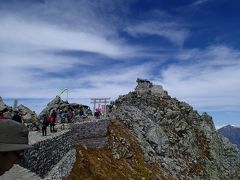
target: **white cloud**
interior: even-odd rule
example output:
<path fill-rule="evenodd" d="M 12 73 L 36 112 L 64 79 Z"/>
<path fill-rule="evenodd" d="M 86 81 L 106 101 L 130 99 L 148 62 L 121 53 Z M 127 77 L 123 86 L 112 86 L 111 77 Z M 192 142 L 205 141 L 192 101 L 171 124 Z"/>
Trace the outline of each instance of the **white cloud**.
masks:
<path fill-rule="evenodd" d="M 172 22 L 171 23 L 159 22 L 142 22 L 142 23 L 135 25 L 127 27 L 126 30 L 129 34 L 133 36 L 146 35 L 155 35 L 166 38 L 167 39 L 171 42 L 177 45 L 182 46 L 185 40 L 190 34 L 190 32 L 185 28 L 180 25 L 180 24 Z"/>
<path fill-rule="evenodd" d="M 221 125 L 215 125 L 215 128 L 218 130 L 223 127 L 227 126 L 227 124 L 223 124 Z M 236 128 L 240 128 L 240 126 L 238 125 L 230 125 Z"/>
<path fill-rule="evenodd" d="M 87 94 L 87 96 L 96 96 L 96 94 L 116 97 L 118 93 L 127 92 L 126 89 L 130 90 L 129 87 L 132 87 L 136 78 L 147 73 L 143 68 L 148 69 L 144 66 L 142 67 L 134 66 L 135 70 L 123 67 L 115 67 L 116 69 L 105 67 L 101 64 L 104 58 L 120 61 L 127 58 L 138 56 L 141 47 L 133 47 L 129 45 L 119 37 L 116 30 L 118 26 L 115 15 L 106 18 L 107 13 L 117 10 L 119 6 L 126 7 L 130 3 L 126 1 L 118 1 L 114 3 L 110 3 L 111 7 L 105 7 L 107 1 L 96 2 L 84 1 L 73 1 L 69 2 L 63 1 L 46 1 L 43 3 L 18 4 L 16 1 L 16 6 L 9 4 L 9 7 L 0 12 L 1 18 L 0 27 L 0 57 L 1 61 L 0 72 L 1 79 L 0 90 L 0 95 L 6 98 L 49 98 L 53 97 L 63 88 L 68 87 L 74 91 L 75 98 L 79 98 L 86 95 L 78 93 L 77 89 Z M 64 51 L 88 52 L 95 56 L 71 56 L 55 53 Z M 97 65 L 101 65 L 99 69 L 94 69 Z M 22 8 L 26 6 L 30 7 L 27 10 Z M 119 11 L 127 13 L 127 9 Z M 130 78 L 133 82 L 130 86 Z"/>
<path fill-rule="evenodd" d="M 201 110 L 237 110 L 240 106 L 240 93 L 239 95 L 240 89 L 240 50 L 235 50 L 227 47 L 221 46 L 212 47 L 202 50 L 196 50 L 187 52 L 186 57 L 182 51 L 181 56 L 186 60 L 177 64 L 170 64 L 167 69 L 162 70 L 161 74 L 162 78 L 157 80 L 158 82 L 160 81 L 169 92 L 170 94 L 188 102 L 194 106 Z"/>
<path fill-rule="evenodd" d="M 0 37 L 1 47 L 4 49 L 11 49 L 12 46 L 20 49 L 23 47 L 29 50 L 70 50 L 83 51 L 96 53 L 112 57 L 125 57 L 134 53 L 135 53 L 135 49 L 117 41 L 111 40 L 108 38 L 79 30 L 74 31 L 62 28 L 55 25 L 52 25 L 41 22 L 31 22 L 21 19 L 14 17 L 9 18 L 3 18 L 0 24 L 1 27 L 0 32 Z"/>

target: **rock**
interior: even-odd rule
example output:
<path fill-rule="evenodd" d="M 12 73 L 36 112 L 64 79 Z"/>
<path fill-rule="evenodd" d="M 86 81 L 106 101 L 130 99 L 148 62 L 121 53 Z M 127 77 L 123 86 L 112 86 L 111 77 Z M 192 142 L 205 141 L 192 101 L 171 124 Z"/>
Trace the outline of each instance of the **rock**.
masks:
<path fill-rule="evenodd" d="M 0 111 L 3 111 L 9 107 L 5 104 L 4 103 L 2 97 L 0 95 Z"/>
<path fill-rule="evenodd" d="M 153 147 L 163 147 L 164 143 L 165 145 L 166 143 L 168 140 L 168 139 L 163 130 L 161 129 L 163 128 L 157 127 L 152 127 L 154 128 L 150 129 L 146 135 L 146 139 L 152 146 Z"/>
<path fill-rule="evenodd" d="M 167 95 L 166 91 L 164 91 L 163 87 L 160 85 L 153 85 L 151 88 L 151 93 L 152 95 L 161 96 L 166 96 Z"/>
<path fill-rule="evenodd" d="M 32 111 L 27 107 L 23 105 L 19 105 L 17 108 L 19 111 L 22 117 L 23 122 L 27 124 L 32 127 L 35 127 L 37 131 L 38 129 L 39 131 L 41 124 L 38 118 L 36 113 Z"/>
<path fill-rule="evenodd" d="M 167 111 L 165 117 L 168 119 L 173 119 L 177 117 L 179 113 L 178 111 L 174 111 L 170 109 L 167 109 Z"/>
<path fill-rule="evenodd" d="M 128 153 L 125 157 L 128 159 L 131 159 L 133 157 L 133 153 L 132 152 Z"/>

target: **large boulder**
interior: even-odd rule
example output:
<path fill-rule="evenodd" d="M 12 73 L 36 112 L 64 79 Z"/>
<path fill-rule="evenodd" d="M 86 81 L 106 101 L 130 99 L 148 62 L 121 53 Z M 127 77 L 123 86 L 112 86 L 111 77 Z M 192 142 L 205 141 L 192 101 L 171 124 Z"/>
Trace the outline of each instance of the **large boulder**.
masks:
<path fill-rule="evenodd" d="M 20 113 L 21 116 L 24 123 L 32 130 L 39 130 L 41 125 L 41 124 L 38 118 L 36 113 L 35 112 L 31 110 L 27 107 L 21 104 L 17 108 Z"/>

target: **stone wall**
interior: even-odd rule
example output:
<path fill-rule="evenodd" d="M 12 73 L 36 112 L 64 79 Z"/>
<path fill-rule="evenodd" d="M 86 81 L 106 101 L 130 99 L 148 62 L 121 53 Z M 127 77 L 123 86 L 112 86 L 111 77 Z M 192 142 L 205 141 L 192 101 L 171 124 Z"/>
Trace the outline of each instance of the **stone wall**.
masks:
<path fill-rule="evenodd" d="M 51 170 L 62 158 L 68 151 L 72 149 L 73 143 L 73 136 L 72 131 L 68 131 L 68 132 L 56 137 L 42 141 L 39 142 L 35 144 L 33 144 L 33 148 L 29 150 L 25 151 L 25 154 L 23 159 L 20 163 L 21 166 L 30 170 L 38 174 L 43 177 L 47 174 L 47 172 Z"/>
<path fill-rule="evenodd" d="M 107 134 L 108 120 L 104 119 L 106 120 L 102 120 L 90 122 L 86 122 L 73 124 L 70 128 L 70 130 L 58 136 L 38 142 L 32 145 L 34 148 L 25 151 L 23 160 L 20 163 L 21 166 L 30 170 L 38 174 L 42 177 L 45 177 L 52 168 L 64 157 L 66 153 L 73 149 L 75 145 L 80 144 L 84 145 L 88 147 L 96 147 L 94 148 L 103 147 L 106 143 L 108 139 Z"/>

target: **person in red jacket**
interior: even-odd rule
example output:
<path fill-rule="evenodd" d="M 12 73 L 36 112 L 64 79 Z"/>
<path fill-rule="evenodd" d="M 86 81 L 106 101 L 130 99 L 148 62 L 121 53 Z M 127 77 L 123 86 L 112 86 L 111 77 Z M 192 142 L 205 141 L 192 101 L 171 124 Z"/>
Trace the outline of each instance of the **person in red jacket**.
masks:
<path fill-rule="evenodd" d="M 7 118 L 4 116 L 2 111 L 0 111 L 0 120 L 3 120 Z"/>

